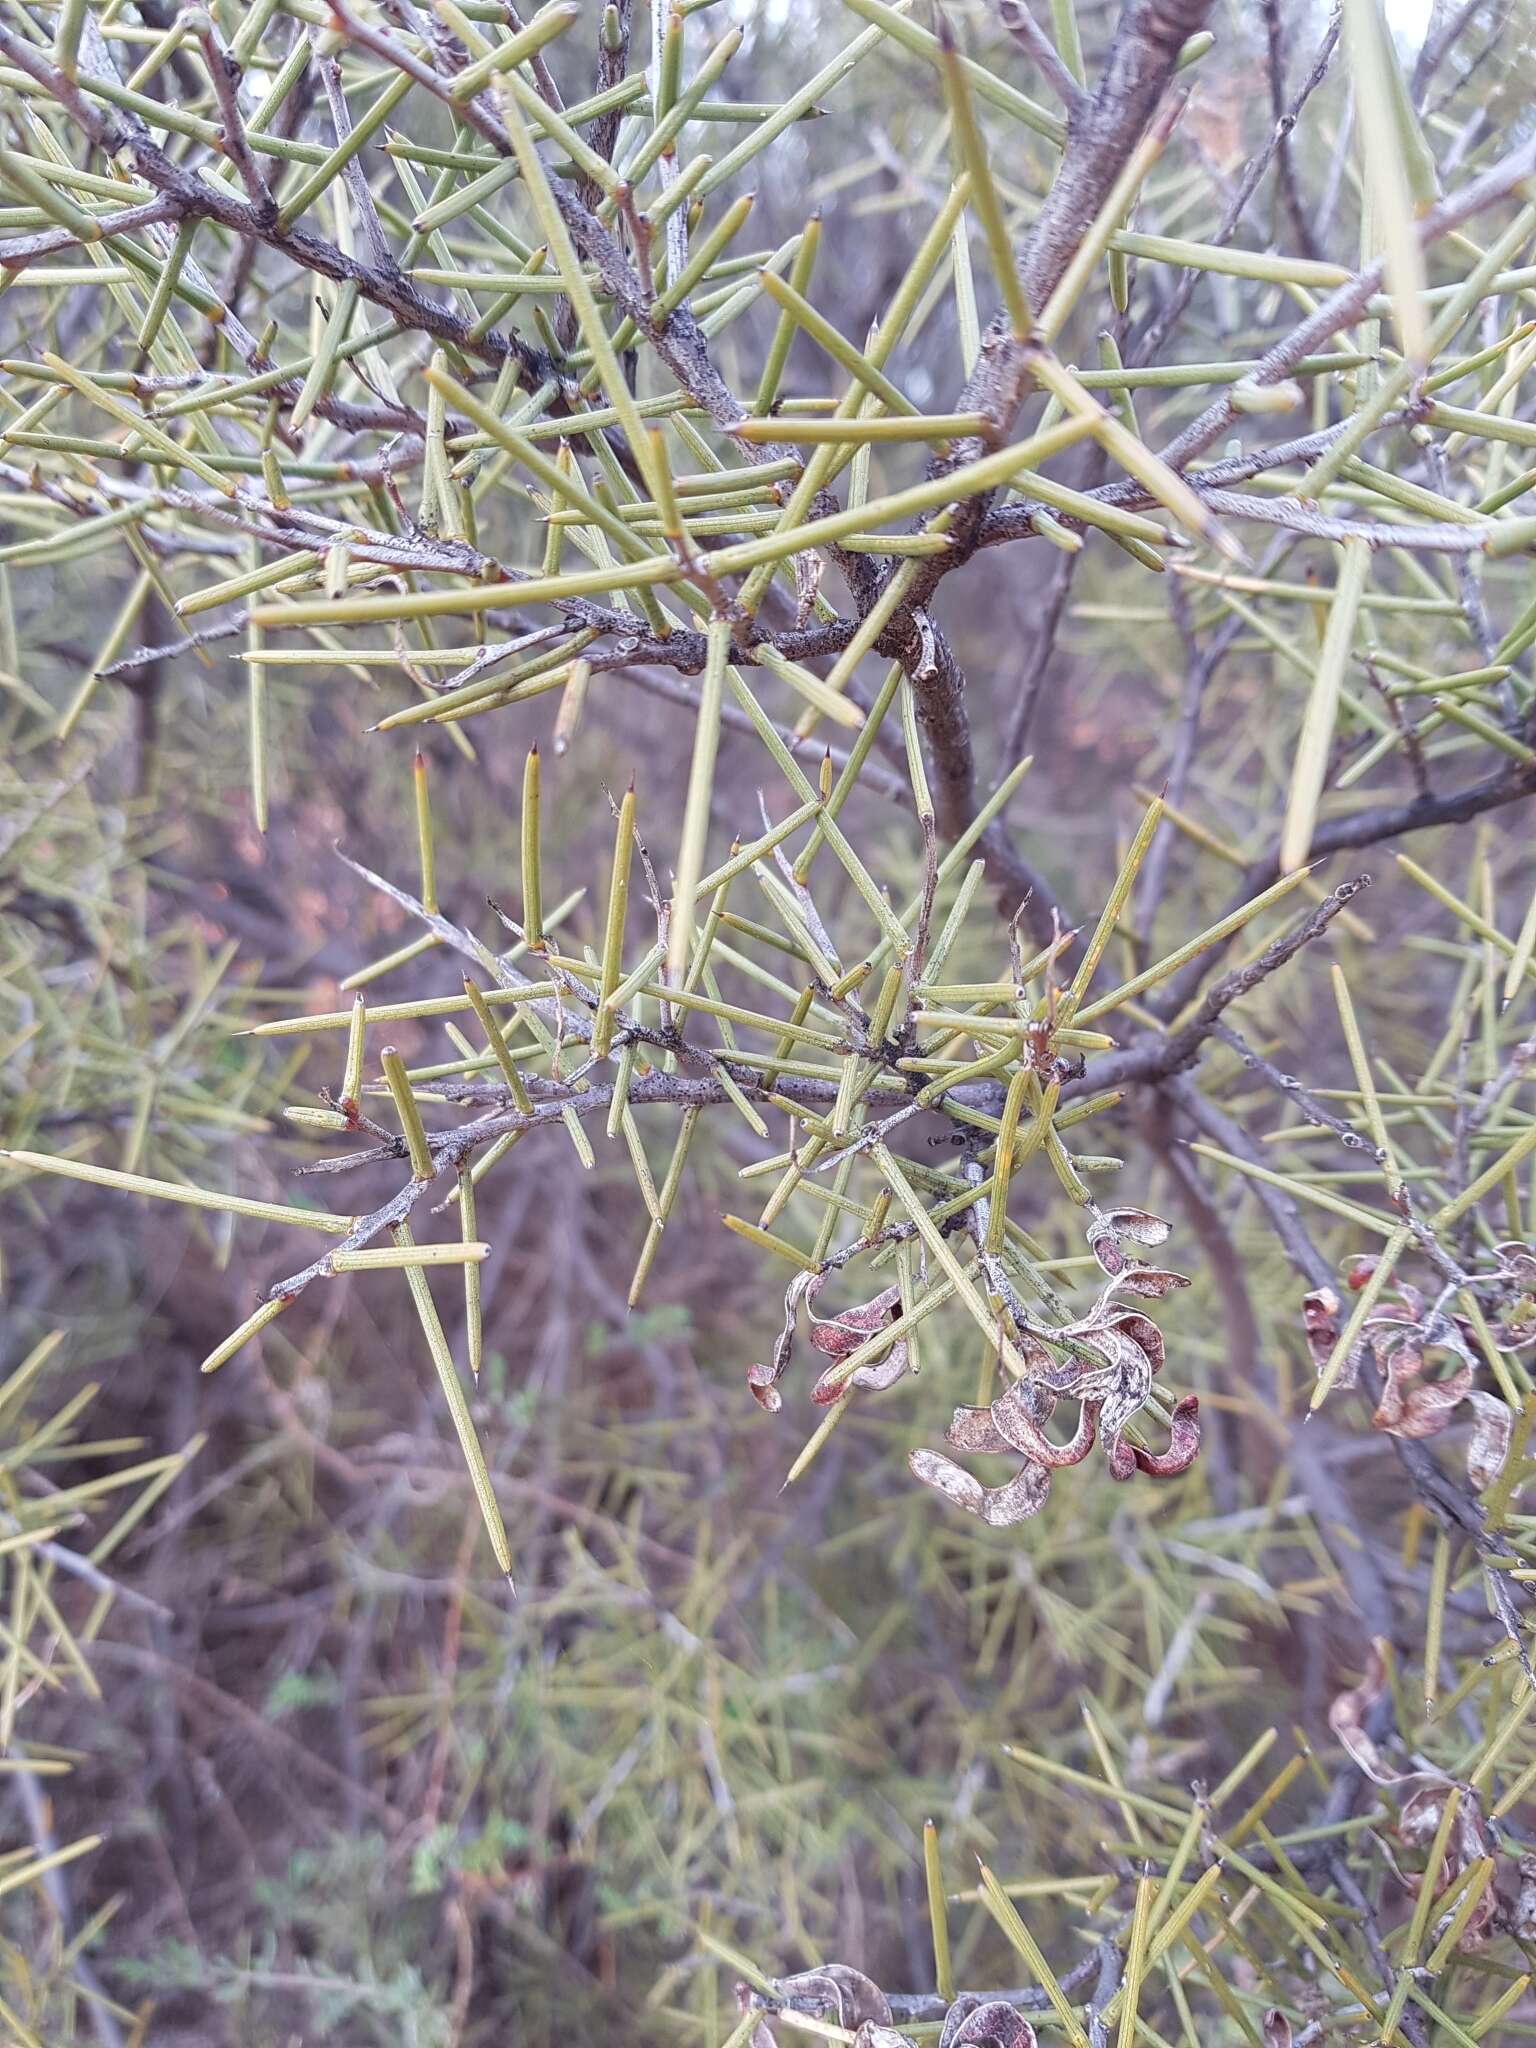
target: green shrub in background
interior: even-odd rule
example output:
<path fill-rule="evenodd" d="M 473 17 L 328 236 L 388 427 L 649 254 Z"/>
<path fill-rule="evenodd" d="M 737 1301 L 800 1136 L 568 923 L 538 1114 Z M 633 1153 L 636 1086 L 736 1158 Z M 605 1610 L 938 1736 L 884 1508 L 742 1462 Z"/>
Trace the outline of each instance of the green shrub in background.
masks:
<path fill-rule="evenodd" d="M 1535 786 L 1526 399 L 1536 200 L 1523 23 L 1446 7 L 1407 53 L 1373 0 L 1327 17 L 1203 6 L 748 9 L 471 5 L 131 9 L 67 1 L 0 21 L 11 352 L 5 364 L 6 682 L 18 829 L 5 840 L 7 1144 L 31 1318 L 55 1312 L 55 1177 L 179 1205 L 237 1274 L 248 1228 L 259 1285 L 189 1356 L 255 1378 L 274 1480 L 218 1493 L 220 1570 L 269 1582 L 318 1517 L 325 1621 L 269 1675 L 262 1725 L 335 1711 L 338 1754 L 284 1754 L 338 1809 L 216 1950 L 183 1935 L 114 1967 L 245 2040 L 302 2014 L 337 2038 L 779 2040 L 994 2042 L 1468 2041 L 1528 2033 L 1536 1868 L 1526 1856 L 1529 1519 L 1521 1513 L 1536 1336 L 1536 1130 L 1528 1100 L 1536 877 L 1519 829 Z M 154 835 L 178 824 L 236 697 L 247 729 L 240 860 L 291 834 L 281 885 L 293 925 L 376 921 L 377 951 L 257 936 L 296 970 L 258 987 L 203 883 L 231 896 L 210 817 L 179 835 L 171 913 Z M 436 1420 L 370 1439 L 371 1362 L 402 1336 L 435 1369 Z M 597 1313 L 581 1369 L 516 1384 L 530 1299 L 562 1345 Z M 82 660 L 58 606 L 113 575 Z M 182 1351 L 207 1319 L 182 1274 L 163 1304 Z M 112 751 L 126 688 L 141 720 L 137 787 Z M 340 824 L 371 858 L 314 859 Z"/>
<path fill-rule="evenodd" d="M 48 1413 L 39 1404 L 60 1340 L 52 1337 L 34 1347 L 0 1385 L 0 1406 L 9 1439 L 0 1480 L 4 1495 L 1 1559 L 7 1618 L 0 1689 L 0 1730 L 8 1789 L 14 1793 L 22 1840 L 0 1862 L 0 1895 L 11 1899 L 3 1957 L 5 1996 L 0 2008 L 9 2037 L 19 2042 L 83 2038 L 94 2029 L 103 2039 L 122 2040 L 144 2020 L 106 1995 L 90 1955 L 123 1902 L 120 1895 L 77 1924 L 64 1873 L 102 1846 L 100 1833 L 60 1842 L 54 1831 L 48 1792 L 79 1760 L 71 1751 L 30 1734 L 37 1703 L 72 1688 L 101 1697 L 90 1653 L 119 1601 L 148 1615 L 165 1611 L 115 1577 L 107 1567 L 200 1446 L 159 1458 L 124 1458 L 136 1444 L 88 1438 L 83 1427 L 96 1389 L 88 1386 Z M 74 1628 L 60 1608 L 74 1608 L 77 1598 L 82 1621 Z M 59 1483 L 59 1468 L 72 1468 L 70 1484 Z"/>

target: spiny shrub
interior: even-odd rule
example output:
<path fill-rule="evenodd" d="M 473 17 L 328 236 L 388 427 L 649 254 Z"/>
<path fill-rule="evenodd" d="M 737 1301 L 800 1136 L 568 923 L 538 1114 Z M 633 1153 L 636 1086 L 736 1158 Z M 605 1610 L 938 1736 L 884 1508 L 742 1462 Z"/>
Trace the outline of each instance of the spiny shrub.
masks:
<path fill-rule="evenodd" d="M 926 1864 L 936 1990 L 894 1996 L 843 1964 L 772 1978 L 744 1960 L 733 2048 L 800 2026 L 825 2039 L 1025 2048 L 1041 2023 L 1073 2041 L 1468 2040 L 1526 2029 L 1532 1878 L 1512 1815 L 1529 1789 L 1525 1472 L 1536 1314 L 1528 1015 L 1536 910 L 1505 917 L 1485 845 L 1464 891 L 1404 852 L 1400 872 L 1452 921 L 1423 953 L 1436 1018 L 1376 1044 L 1384 999 L 1428 1001 L 1409 942 L 1376 934 L 1355 851 L 1507 811 L 1536 791 L 1525 378 L 1536 146 L 1489 117 L 1475 72 L 1523 62 L 1517 31 L 1463 59 L 1477 7 L 1440 11 L 1410 71 L 1375 0 L 1351 0 L 1291 65 L 1282 9 L 1211 29 L 1205 0 L 1130 0 L 1122 10 L 918 9 L 852 0 L 853 37 L 779 103 L 739 100 L 737 55 L 771 33 L 754 19 L 701 44 L 693 4 L 657 7 L 300 0 L 169 13 L 66 0 L 0 22 L 7 121 L 4 266 L 26 351 L 6 361 L 6 509 L 40 531 L 2 550 L 12 575 L 131 551 L 134 593 L 57 721 L 66 741 L 109 683 L 209 650 L 248 695 L 251 817 L 264 830 L 280 765 L 277 679 L 322 669 L 377 686 L 369 729 L 474 757 L 525 738 L 527 704 L 557 692 L 553 756 L 577 749 L 627 682 L 684 711 L 689 765 L 680 816 L 647 801 L 647 774 L 559 801 L 612 842 L 596 877 L 547 858 L 548 752 L 523 756 L 519 873 L 473 876 L 484 911 L 441 900 L 439 852 L 474 867 L 414 756 L 410 873 L 345 868 L 416 927 L 339 1008 L 265 1017 L 257 1037 L 322 1039 L 332 1058 L 312 1098 L 287 1109 L 313 1188 L 387 1176 L 367 1207 L 259 1199 L 25 1132 L 9 1163 L 321 1237 L 203 1362 L 221 1367 L 314 1286 L 381 1269 L 410 1297 L 502 1573 L 516 1554 L 472 1407 L 487 1307 L 477 1202 L 552 1147 L 622 1146 L 635 1186 L 640 1300 L 704 1125 L 753 1150 L 728 1227 L 756 1248 L 783 1325 L 769 1355 L 719 1362 L 718 1395 L 812 1423 L 787 1470 L 800 1480 L 838 1428 L 914 1378 L 924 1422 L 890 1480 L 1007 1531 L 1071 1488 L 1178 1481 L 1237 1537 L 1273 1486 L 1299 1488 L 1320 1584 L 1354 1604 L 1366 1640 L 1330 1715 L 1342 1762 L 1300 1748 L 1258 1787 L 1275 1731 L 1189 1791 L 1141 1788 L 1142 1735 L 1093 1718 L 1091 1770 L 1021 1748 L 1016 1761 L 1114 1816 L 1081 1892 L 1083 1956 L 1053 1967 L 1015 1905 L 1035 1880 L 984 1874 L 973 1901 L 1027 1966 L 1028 1985 L 958 1991 L 936 1834 Z M 1078 879 L 1026 750 L 1080 564 L 1099 580 L 1074 617 L 1111 626 L 1122 675 L 1165 620 L 1177 654 L 1158 717 L 1164 787 L 1141 791 L 1107 891 Z M 902 265 L 854 321 L 814 203 L 869 175 L 857 159 L 822 180 L 776 246 L 744 247 L 766 183 L 851 96 L 908 217 Z M 1000 557 L 1036 615 L 1029 659 L 968 661 L 967 599 Z M 1354 1387 L 1395 1460 L 1364 1489 L 1334 1472 L 1339 1431 L 1299 1421 Z M 1192 1330 L 1188 1370 L 1149 1309 L 1188 1285 L 1160 1256 L 1178 1206 L 1219 1342 Z M 1296 957 L 1324 938 L 1336 956 L 1328 1027 L 1308 1026 L 1300 1077 L 1281 1064 Z M 1162 1646 L 1162 1697 L 1197 1651 L 1203 1593 Z M 1317 1362 L 1306 1402 L 1268 1357 L 1277 1331 Z M 1170 878 L 1187 848 L 1198 881 L 1166 937 Z M 1256 723 L 1260 787 L 1244 796 L 1232 765 Z M 380 981 L 432 970 L 438 993 L 392 1000 Z M 181 632 L 156 644 L 137 629 L 152 598 Z M 753 749 L 747 784 L 717 772 L 725 744 Z M 1274 1241 L 1238 1242 L 1242 1189 Z M 454 1269 L 456 1354 L 432 1272 Z M 1473 1423 L 1462 1470 L 1433 1440 Z"/>

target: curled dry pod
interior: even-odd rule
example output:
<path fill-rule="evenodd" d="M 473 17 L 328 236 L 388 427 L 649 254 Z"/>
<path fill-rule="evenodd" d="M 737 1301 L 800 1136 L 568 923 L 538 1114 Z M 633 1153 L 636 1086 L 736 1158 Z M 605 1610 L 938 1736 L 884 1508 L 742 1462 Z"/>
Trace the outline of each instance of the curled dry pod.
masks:
<path fill-rule="evenodd" d="M 941 1453 L 918 1449 L 908 1453 L 909 1468 L 917 1479 L 942 1493 L 956 1505 L 997 1528 L 1012 1527 L 1039 1512 L 1049 1494 L 1050 1473 L 1039 1465 L 1028 1464 L 1006 1484 L 986 1489 L 971 1475 Z"/>
<path fill-rule="evenodd" d="M 1087 1231 L 1087 1241 L 1092 1252 L 1105 1272 L 1116 1278 L 1129 1268 L 1119 1245 L 1124 1240 L 1149 1247 L 1163 1244 L 1170 1234 L 1171 1226 L 1166 1220 L 1148 1211 L 1134 1208 L 1117 1208 L 1106 1211 L 1094 1210 Z"/>
<path fill-rule="evenodd" d="M 1366 1730 L 1366 1721 L 1371 1711 L 1387 1694 L 1386 1668 L 1380 1651 L 1373 1642 L 1364 1674 L 1359 1684 L 1338 1694 L 1331 1703 L 1328 1714 L 1330 1728 L 1357 1766 L 1377 1784 L 1397 1783 L 1401 1775 L 1386 1768 L 1375 1743 Z"/>
<path fill-rule="evenodd" d="M 782 1407 L 782 1398 L 773 1382 L 778 1376 L 771 1367 L 758 1363 L 748 1367 L 747 1383 L 752 1396 L 767 1413 L 778 1413 Z"/>
<path fill-rule="evenodd" d="M 1435 1896 L 1457 1881 L 1468 1867 L 1495 1854 L 1498 1844 L 1481 1810 L 1474 1786 L 1462 1782 L 1454 1816 L 1438 1867 L 1408 1877 L 1409 1889 L 1418 1894 L 1427 1886 Z M 1426 1774 L 1404 1800 L 1397 1824 L 1398 1837 L 1411 1846 L 1426 1847 L 1432 1843 L 1442 1823 L 1446 1803 L 1453 1790 L 1453 1781 L 1443 1776 Z M 1458 1950 L 1477 1948 L 1487 1939 L 1487 1927 L 1499 1904 L 1497 1892 L 1489 1885 L 1462 1927 L 1457 1943 Z"/>
<path fill-rule="evenodd" d="M 749 1392 L 768 1413 L 777 1413 L 782 1407 L 782 1398 L 778 1392 L 776 1383 L 786 1368 L 792 1354 L 799 1306 L 814 1284 L 820 1281 L 821 1275 L 801 1272 L 795 1276 L 785 1293 L 783 1324 L 769 1363 L 749 1366 L 747 1377 Z"/>
<path fill-rule="evenodd" d="M 1526 1855 L 1518 1860 L 1519 1889 L 1510 1915 L 1511 1932 L 1524 1945 L 1536 1939 L 1536 1856 Z"/>
<path fill-rule="evenodd" d="M 765 2018 L 756 2024 L 748 2038 L 746 2048 L 777 2048 L 775 2037 Z M 738 2013 L 744 2018 L 753 2008 L 755 1994 L 752 1987 L 744 1981 L 736 1981 L 734 1992 Z"/>
<path fill-rule="evenodd" d="M 1147 1316 L 1138 1310 L 1116 1311 L 1113 1317 L 1111 1327 L 1134 1343 L 1147 1357 L 1154 1375 L 1160 1373 L 1166 1361 L 1165 1342 L 1160 1328 Z"/>
<path fill-rule="evenodd" d="M 1127 1237 L 1141 1245 L 1152 1247 L 1166 1242 L 1171 1233 L 1171 1225 L 1167 1220 L 1148 1211 L 1134 1208 L 1117 1208 L 1106 1212 L 1106 1219 L 1119 1237 Z"/>
<path fill-rule="evenodd" d="M 810 1340 L 813 1346 L 832 1358 L 844 1357 L 888 1321 L 900 1297 L 899 1287 L 891 1286 L 867 1302 L 850 1307 L 827 1319 L 810 1314 Z M 806 1289 L 807 1308 L 820 1292 L 825 1276 L 817 1276 Z"/>
<path fill-rule="evenodd" d="M 1058 1445 L 1047 1438 L 1040 1423 L 1031 1411 L 1032 1403 L 1027 1383 L 1020 1382 L 1009 1388 L 992 1403 L 989 1411 L 994 1428 L 1006 1445 L 1038 1464 L 1052 1468 L 1076 1465 L 1086 1458 L 1095 1441 L 1095 1410 L 1091 1403 L 1083 1404 L 1075 1433 L 1067 1443 Z"/>
<path fill-rule="evenodd" d="M 1536 1251 L 1522 1241 L 1510 1239 L 1495 1247 L 1498 1268 L 1497 1277 L 1507 1294 L 1497 1314 L 1497 1331 L 1501 1348 L 1512 1350 L 1523 1349 L 1536 1342 Z"/>
<path fill-rule="evenodd" d="M 867 2024 L 887 2028 L 893 2016 L 884 1992 L 863 1972 L 843 1964 L 826 1964 L 773 1982 L 774 1994 L 786 2000 L 816 2000 L 837 2026 L 847 2029 L 860 2028 Z"/>
<path fill-rule="evenodd" d="M 1424 1380 L 1425 1349 L 1406 1336 L 1394 1342 L 1376 1339 L 1375 1348 L 1386 1379 L 1381 1398 L 1372 1417 L 1373 1426 L 1403 1439 L 1423 1439 L 1437 1434 L 1447 1426 L 1457 1405 L 1473 1390 L 1473 1366 L 1464 1363 L 1447 1381 Z"/>
<path fill-rule="evenodd" d="M 784 1325 L 774 1340 L 774 1354 L 765 1366 L 748 1366 L 748 1390 L 758 1405 L 774 1415 L 783 1408 L 784 1398 L 778 1391 L 778 1380 L 795 1349 L 795 1321 L 801 1312 L 801 1304 L 823 1280 L 823 1274 L 797 1274 L 784 1290 Z"/>
<path fill-rule="evenodd" d="M 1522 1350 L 1536 1342 L 1536 1289 L 1520 1295 L 1501 1312 L 1497 1324 L 1498 1339 L 1501 1349 Z"/>
<path fill-rule="evenodd" d="M 1332 1287 L 1323 1287 L 1308 1292 L 1303 1298 L 1302 1307 L 1303 1326 L 1314 1354 L 1326 1358 L 1328 1351 L 1337 1340 L 1340 1329 L 1339 1317 L 1341 1306 L 1340 1297 Z"/>
<path fill-rule="evenodd" d="M 812 1387 L 811 1398 L 816 1405 L 829 1406 L 849 1388 L 879 1391 L 887 1389 L 903 1376 L 908 1367 L 909 1357 L 905 1342 L 898 1338 L 884 1358 L 859 1366 L 848 1379 L 840 1382 L 833 1376 L 833 1369 L 829 1368 Z"/>
<path fill-rule="evenodd" d="M 1127 1265 L 1117 1278 L 1117 1287 L 1147 1299 L 1161 1299 L 1173 1291 L 1190 1285 L 1188 1277 L 1169 1269 L 1146 1266 Z"/>
<path fill-rule="evenodd" d="M 834 1360 L 843 1360 L 892 1319 L 900 1302 L 900 1287 L 893 1285 L 866 1302 L 846 1309 L 830 1319 L 821 1319 L 810 1313 L 810 1341 L 815 1348 Z M 884 1357 L 859 1367 L 847 1381 L 840 1383 L 828 1373 L 824 1373 L 812 1389 L 812 1401 L 826 1406 L 840 1397 L 845 1385 L 879 1392 L 894 1384 L 908 1369 L 908 1349 L 904 1338 L 898 1338 Z M 807 1305 L 814 1301 L 826 1276 L 817 1276 L 806 1290 Z"/>
<path fill-rule="evenodd" d="M 1157 1477 L 1174 1476 L 1188 1470 L 1197 1457 L 1201 1440 L 1198 1397 L 1191 1395 L 1182 1398 L 1175 1406 L 1170 1421 L 1170 1447 L 1165 1453 L 1151 1453 L 1133 1446 L 1135 1467 L 1142 1472 Z"/>
<path fill-rule="evenodd" d="M 1119 1433 L 1106 1440 L 1107 1459 L 1111 1476 L 1117 1482 L 1126 1482 L 1134 1476 L 1137 1467 L 1134 1447 Z"/>
<path fill-rule="evenodd" d="M 1096 1215 L 1090 1223 L 1087 1234 L 1089 1248 L 1104 1271 L 1111 1276 L 1117 1276 L 1124 1270 L 1125 1262 L 1114 1231 L 1104 1215 Z"/>
<path fill-rule="evenodd" d="M 1003 1454 L 1013 1447 L 1002 1434 L 994 1418 L 991 1407 L 980 1408 L 961 1406 L 955 1408 L 951 1422 L 946 1431 L 946 1439 L 953 1448 L 970 1453 L 989 1454 Z"/>
<path fill-rule="evenodd" d="M 1107 1445 L 1112 1445 L 1126 1425 L 1143 1409 L 1150 1395 L 1153 1375 L 1152 1361 L 1133 1339 L 1117 1328 L 1108 1325 L 1095 1333 L 1092 1342 L 1105 1361 L 1101 1369 L 1084 1373 L 1072 1391 L 1077 1398 L 1099 1404 L 1099 1426 Z"/>
<path fill-rule="evenodd" d="M 939 2048 L 1037 2048 L 1037 2037 L 1033 2028 L 1012 2006 L 1003 2001 L 987 1999 L 975 1994 L 962 1994 L 948 2009 L 939 2041 Z"/>
<path fill-rule="evenodd" d="M 776 1385 L 792 1358 L 799 1308 L 806 1306 L 811 1346 L 836 1362 L 845 1358 L 894 1317 L 900 1301 L 900 1288 L 892 1285 L 866 1302 L 849 1307 L 830 1318 L 816 1317 L 812 1307 L 830 1276 L 826 1271 L 796 1274 L 784 1296 L 784 1320 L 769 1363 L 750 1366 L 747 1377 L 749 1390 L 767 1412 L 778 1413 L 783 1403 Z M 904 1339 L 898 1339 L 885 1356 L 859 1368 L 847 1382 L 823 1373 L 811 1391 L 817 1405 L 831 1405 L 848 1386 L 880 1391 L 895 1383 L 907 1369 L 908 1350 Z"/>
<path fill-rule="evenodd" d="M 1475 1420 L 1468 1444 L 1466 1462 L 1468 1479 L 1474 1490 L 1481 1493 L 1491 1486 L 1503 1470 L 1512 1439 L 1514 1416 L 1507 1403 L 1493 1395 L 1473 1389 L 1465 1398 L 1474 1411 Z"/>

